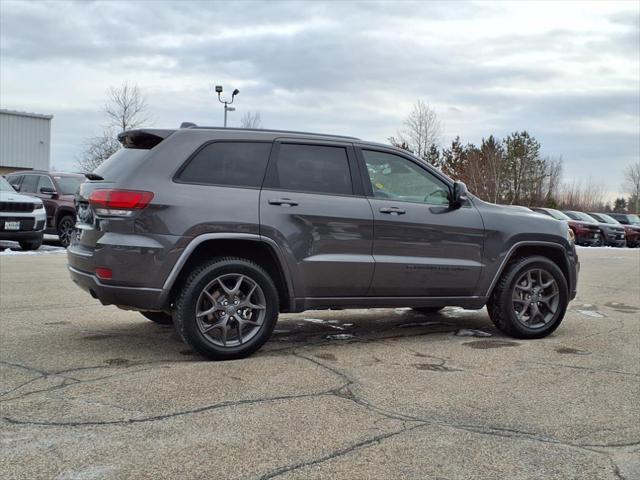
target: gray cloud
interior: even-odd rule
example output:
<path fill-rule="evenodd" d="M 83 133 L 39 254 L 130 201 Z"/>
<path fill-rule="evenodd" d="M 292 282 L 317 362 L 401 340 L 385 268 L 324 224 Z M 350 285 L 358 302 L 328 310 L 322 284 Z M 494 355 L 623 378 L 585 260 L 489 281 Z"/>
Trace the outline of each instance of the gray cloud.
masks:
<path fill-rule="evenodd" d="M 56 117 L 54 124 L 54 163 L 70 167 L 83 138 L 99 130 L 101 99 L 106 85 L 128 80 L 138 83 L 147 93 L 159 126 L 173 126 L 186 119 L 208 124 L 219 121 L 220 109 L 209 88 L 213 81 L 232 82 L 241 89 L 237 117 L 243 109 L 260 110 L 266 124 L 273 127 L 331 131 L 382 141 L 397 130 L 409 104 L 421 97 L 438 109 L 449 138 L 459 134 L 464 140 L 479 141 L 480 137 L 526 129 L 540 138 L 547 153 L 564 156 L 567 175 L 578 175 L 605 163 L 609 166 L 601 176 L 617 189 L 624 164 L 640 154 L 633 126 L 640 128 L 639 63 L 639 8 L 632 4 L 604 16 L 595 13 L 582 22 L 564 21 L 561 27 L 514 29 L 505 5 L 516 9 L 518 4 L 407 2 L 244 2 L 229 4 L 218 2 L 5 2 L 0 3 L 1 104 L 19 109 L 52 110 Z M 52 102 L 41 83 L 50 82 L 57 86 L 61 102 Z"/>

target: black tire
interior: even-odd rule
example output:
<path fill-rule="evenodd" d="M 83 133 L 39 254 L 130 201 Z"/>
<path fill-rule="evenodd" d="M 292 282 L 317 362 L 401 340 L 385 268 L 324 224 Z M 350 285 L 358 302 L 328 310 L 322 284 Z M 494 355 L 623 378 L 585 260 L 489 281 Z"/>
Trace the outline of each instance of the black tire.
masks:
<path fill-rule="evenodd" d="M 172 316 L 164 312 L 150 311 L 141 311 L 140 313 L 149 320 L 155 323 L 163 325 L 169 325 L 173 324 Z"/>
<path fill-rule="evenodd" d="M 70 215 L 65 215 L 60 218 L 57 224 L 56 229 L 57 234 L 60 242 L 63 247 L 67 248 L 71 241 L 72 236 L 75 230 L 75 218 Z"/>
<path fill-rule="evenodd" d="M 247 357 L 256 351 L 270 338 L 277 321 L 279 310 L 279 299 L 277 290 L 272 280 L 265 270 L 256 264 L 243 258 L 230 257 L 214 258 L 204 265 L 197 268 L 189 275 L 181 289 L 176 300 L 173 313 L 174 325 L 179 335 L 187 345 L 207 357 L 214 360 L 229 360 Z M 234 346 L 223 346 L 215 344 L 211 338 L 201 331 L 196 318 L 197 305 L 204 289 L 219 277 L 226 275 L 236 275 L 245 277 L 259 286 L 264 298 L 264 313 L 262 324 L 256 327 L 254 335 L 244 343 Z"/>
<path fill-rule="evenodd" d="M 504 333 L 515 338 L 528 339 L 542 338 L 552 333 L 560 324 L 564 317 L 569 300 L 567 283 L 563 273 L 555 263 L 546 257 L 538 256 L 518 258 L 509 264 L 495 287 L 487 304 L 489 315 L 495 326 Z M 557 307 L 550 320 L 542 326 L 534 328 L 526 326 L 517 317 L 513 297 L 517 280 L 529 271 L 541 271 L 551 276 L 555 280 L 557 287 L 558 302 Z"/>
<path fill-rule="evenodd" d="M 435 307 L 412 307 L 412 311 L 413 310 L 418 313 L 425 314 L 431 314 L 436 313 L 440 311 L 446 307 L 442 306 L 437 306 Z"/>
<path fill-rule="evenodd" d="M 35 250 L 39 249 L 43 242 L 43 237 L 40 237 L 39 239 L 20 241 L 19 244 L 22 250 L 29 251 Z"/>
<path fill-rule="evenodd" d="M 594 247 L 598 247 L 605 246 L 606 244 L 605 238 L 606 238 L 604 233 L 601 229 L 600 231 L 600 234 L 598 239 L 593 245 Z"/>

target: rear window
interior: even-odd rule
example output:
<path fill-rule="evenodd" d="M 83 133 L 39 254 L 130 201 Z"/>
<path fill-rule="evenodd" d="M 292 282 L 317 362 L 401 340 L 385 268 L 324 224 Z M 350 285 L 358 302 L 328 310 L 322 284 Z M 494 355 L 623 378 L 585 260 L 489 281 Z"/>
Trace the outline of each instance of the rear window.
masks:
<path fill-rule="evenodd" d="M 298 144 L 281 144 L 277 160 L 270 178 L 269 187 L 285 190 L 343 195 L 349 195 L 353 193 L 347 153 L 345 148 L 340 147 Z"/>
<path fill-rule="evenodd" d="M 126 177 L 146 156 L 149 152 L 149 150 L 121 148 L 92 172 L 108 180 L 115 180 Z"/>
<path fill-rule="evenodd" d="M 259 188 L 263 180 L 272 144 L 268 142 L 216 142 L 207 145 L 197 152 L 182 169 L 179 173 L 177 179 L 182 182 L 189 183 Z"/>

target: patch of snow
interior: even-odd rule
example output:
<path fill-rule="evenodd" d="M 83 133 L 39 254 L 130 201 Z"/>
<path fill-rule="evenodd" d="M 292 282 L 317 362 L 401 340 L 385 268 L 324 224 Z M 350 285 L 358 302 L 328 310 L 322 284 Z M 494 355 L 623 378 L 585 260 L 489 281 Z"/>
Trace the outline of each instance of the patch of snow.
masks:
<path fill-rule="evenodd" d="M 355 336 L 354 334 L 349 334 L 343 333 L 341 334 L 331 334 L 326 336 L 327 339 L 338 340 L 346 340 L 352 338 L 356 337 Z"/>

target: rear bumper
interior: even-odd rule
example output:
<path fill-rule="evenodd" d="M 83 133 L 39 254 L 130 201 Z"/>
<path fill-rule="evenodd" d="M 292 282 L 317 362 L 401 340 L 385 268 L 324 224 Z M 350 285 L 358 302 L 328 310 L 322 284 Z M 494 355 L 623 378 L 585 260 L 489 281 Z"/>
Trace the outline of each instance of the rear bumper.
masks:
<path fill-rule="evenodd" d="M 69 265 L 68 266 L 71 278 L 75 284 L 89 293 L 92 297 L 97 299 L 104 305 L 112 305 L 125 306 L 132 309 L 147 310 L 158 310 L 162 308 L 162 296 L 163 290 L 159 289 L 138 287 L 128 287 L 108 285 L 104 284 L 93 274 L 78 270 Z"/>

